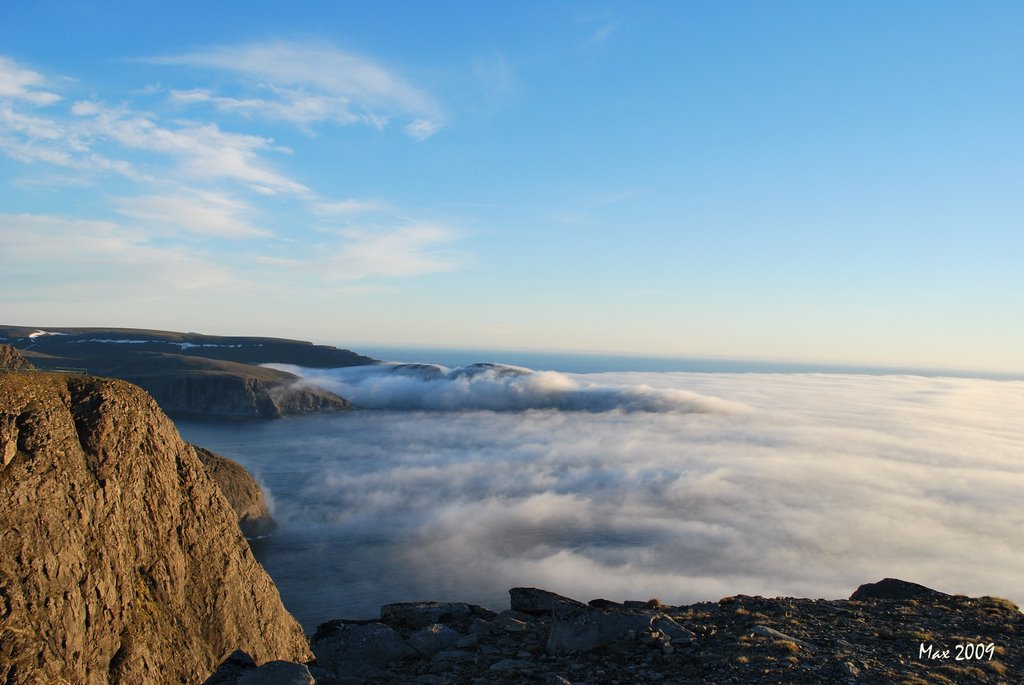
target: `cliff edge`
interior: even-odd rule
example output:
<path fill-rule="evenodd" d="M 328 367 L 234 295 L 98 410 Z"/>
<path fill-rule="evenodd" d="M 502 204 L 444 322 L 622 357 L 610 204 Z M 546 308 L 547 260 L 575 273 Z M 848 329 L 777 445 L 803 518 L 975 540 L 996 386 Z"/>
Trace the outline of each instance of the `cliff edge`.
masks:
<path fill-rule="evenodd" d="M 273 583 L 253 557 L 230 506 L 192 448 L 182 441 L 172 423 L 144 391 L 120 381 L 44 373 L 1 373 L 0 378 L 0 448 L 6 459 L 0 474 L 0 516 L 4 533 L 0 541 L 0 681 L 15 685 L 42 682 L 75 684 L 165 682 L 200 683 L 230 652 L 242 647 L 259 662 L 282 659 L 302 662 L 312 657 L 300 626 L 286 610 Z"/>
<path fill-rule="evenodd" d="M 264 496 L 255 478 L 239 463 L 196 445 L 192 445 L 207 472 L 216 483 L 236 514 L 240 528 L 247 537 L 256 537 L 267 534 L 278 527 L 268 510 Z"/>
<path fill-rule="evenodd" d="M 163 410 L 171 415 L 192 416 L 275 418 L 291 415 L 342 411 L 352 408 L 348 400 L 303 381 L 299 376 L 261 365 L 275 363 L 320 368 L 333 368 L 376 363 L 373 359 L 343 349 L 301 341 L 259 337 L 236 337 L 135 329 L 71 328 L 40 328 L 0 325 L 0 343 L 6 342 L 42 369 L 78 368 L 95 375 L 122 379 L 141 387 L 151 394 Z M 5 362 L 4 353 L 0 353 L 0 369 L 13 366 Z"/>
<path fill-rule="evenodd" d="M 35 368 L 33 364 L 26 360 L 17 349 L 8 345 L 0 344 L 0 370 L 31 370 Z"/>

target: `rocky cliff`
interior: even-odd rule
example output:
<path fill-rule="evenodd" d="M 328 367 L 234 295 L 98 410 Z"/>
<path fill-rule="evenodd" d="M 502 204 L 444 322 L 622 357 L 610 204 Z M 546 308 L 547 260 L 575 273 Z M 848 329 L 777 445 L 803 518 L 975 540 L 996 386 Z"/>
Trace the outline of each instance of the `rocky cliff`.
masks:
<path fill-rule="evenodd" d="M 266 418 L 277 418 L 289 415 L 343 411 L 352 407 L 348 401 L 331 393 L 302 382 L 297 376 L 282 371 L 227 362 L 185 358 L 175 359 L 173 355 L 157 355 L 143 362 L 149 366 L 140 369 L 140 362 L 110 368 L 94 363 L 89 371 L 123 379 L 141 387 L 151 394 L 163 410 L 171 415 Z"/>
<path fill-rule="evenodd" d="M 237 516 L 240 528 L 247 537 L 256 537 L 267 534 L 278 527 L 268 510 L 265 499 L 257 481 L 241 464 L 199 446 L 192 445 L 207 472 L 217 484 Z"/>
<path fill-rule="evenodd" d="M 29 370 L 35 367 L 24 358 L 18 350 L 8 345 L 0 344 L 0 370 Z"/>
<path fill-rule="evenodd" d="M 341 411 L 351 407 L 347 400 L 304 382 L 296 375 L 260 365 L 267 363 L 281 363 L 307 367 L 340 367 L 375 363 L 371 359 L 343 349 L 301 341 L 256 337 L 233 337 L 134 329 L 63 328 L 45 329 L 0 325 L 0 342 L 6 341 L 43 369 L 69 368 L 86 369 L 90 374 L 124 379 L 147 390 L 164 410 L 172 415 L 191 416 L 274 418 L 289 415 Z"/>
<path fill-rule="evenodd" d="M 303 662 L 312 656 L 300 627 L 283 606 L 275 586 L 252 555 L 229 504 L 194 452 L 148 394 L 124 382 L 58 374 L 0 373 L 0 448 L 9 457 L 0 473 L 0 681 L 14 685 L 34 683 L 199 683 L 235 648 L 246 649 L 259 663 L 279 659 Z"/>

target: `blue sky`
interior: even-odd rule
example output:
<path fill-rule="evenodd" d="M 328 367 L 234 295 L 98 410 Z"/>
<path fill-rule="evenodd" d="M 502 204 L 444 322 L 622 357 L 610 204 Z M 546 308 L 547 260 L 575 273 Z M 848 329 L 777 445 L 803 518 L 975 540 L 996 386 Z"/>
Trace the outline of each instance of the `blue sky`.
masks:
<path fill-rule="evenodd" d="M 52 326 L 109 325 L 296 337 L 336 343 L 522 348 L 1024 370 L 1024 143 L 1023 8 L 1018 2 L 434 3 L 6 3 L 0 5 L 0 268 L 4 270 L 3 323 Z"/>

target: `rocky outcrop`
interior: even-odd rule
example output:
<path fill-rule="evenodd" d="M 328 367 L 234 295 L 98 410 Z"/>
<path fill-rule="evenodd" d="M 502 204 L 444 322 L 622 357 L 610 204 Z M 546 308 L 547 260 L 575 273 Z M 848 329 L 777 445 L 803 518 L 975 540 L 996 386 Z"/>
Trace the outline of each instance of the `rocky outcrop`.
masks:
<path fill-rule="evenodd" d="M 33 364 L 25 359 L 18 350 L 8 345 L 4 345 L 0 344 L 0 371 L 5 370 L 30 370 L 35 368 Z"/>
<path fill-rule="evenodd" d="M 807 685 L 818 683 L 881 685 L 968 684 L 997 685 L 1024 682 L 1024 654 L 1019 637 L 1024 630 L 1024 614 L 1007 600 L 946 595 L 906 581 L 887 579 L 878 584 L 886 594 L 912 592 L 913 596 L 835 600 L 736 596 L 685 606 L 666 606 L 655 600 L 618 602 L 593 600 L 587 604 L 536 588 L 515 588 L 510 591 L 510 609 L 499 614 L 463 603 L 420 602 L 383 606 L 379 621 L 332 621 L 320 627 L 312 642 L 319 662 L 309 670 L 319 684 L 475 685 L 493 683 L 626 685 L 653 683 L 732 685 Z M 957 661 L 957 645 L 973 645 Z"/>
<path fill-rule="evenodd" d="M 212 369 L 133 372 L 134 371 L 104 370 L 104 374 L 124 379 L 141 387 L 151 394 L 165 412 L 180 416 L 208 416 L 250 418 L 277 418 L 289 415 L 343 411 L 351 408 L 351 404 L 343 398 L 300 381 L 296 376 L 271 369 L 264 369 L 217 361 Z M 196 364 L 197 360 L 189 360 L 189 364 Z"/>
<path fill-rule="evenodd" d="M 175 332 L 128 329 L 71 328 L 38 329 L 0 325 L 0 339 L 8 340 L 44 369 L 83 369 L 94 375 L 118 378 L 140 386 L 152 395 L 166 413 L 181 416 L 276 418 L 289 415 L 342 411 L 352 407 L 348 401 L 332 393 L 305 382 L 298 375 L 260 365 L 272 363 L 321 368 L 371 364 L 376 361 L 347 350 L 300 341 L 258 337 L 227 337 Z M 5 366 L 0 352 L 0 369 Z"/>
<path fill-rule="evenodd" d="M 869 583 L 861 585 L 852 593 L 850 600 L 890 599 L 901 600 L 929 598 L 945 594 L 919 584 L 892 578 L 886 578 L 875 583 Z"/>
<path fill-rule="evenodd" d="M 0 374 L 0 449 L 14 454 L 0 472 L 0 622 L 0 681 L 14 685 L 44 682 L 72 684 L 201 682 L 229 654 L 242 647 L 260 663 L 281 659 L 303 663 L 311 656 L 300 627 L 283 606 L 275 586 L 252 555 L 229 504 L 196 455 L 148 394 L 126 383 L 80 376 L 37 374 Z"/>
<path fill-rule="evenodd" d="M 267 534 L 276 529 L 277 525 L 267 508 L 263 494 L 255 478 L 239 463 L 196 445 L 192 445 L 207 472 L 217 484 L 238 518 L 239 525 L 246 537 L 258 537 Z"/>

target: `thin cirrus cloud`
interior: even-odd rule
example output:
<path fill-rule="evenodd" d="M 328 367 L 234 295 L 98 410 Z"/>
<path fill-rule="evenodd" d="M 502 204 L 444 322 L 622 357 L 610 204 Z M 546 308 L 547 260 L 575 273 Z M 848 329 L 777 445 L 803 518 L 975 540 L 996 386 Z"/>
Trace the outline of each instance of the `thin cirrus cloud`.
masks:
<path fill-rule="evenodd" d="M 126 149 L 163 155 L 178 161 L 180 173 L 186 178 L 202 180 L 227 179 L 242 182 L 252 190 L 264 194 L 288 193 L 302 195 L 310 194 L 309 188 L 274 171 L 258 155 L 265 150 L 286 151 L 275 145 L 272 139 L 260 136 L 223 131 L 216 123 L 183 122 L 174 127 L 162 125 L 152 116 L 122 108 L 114 108 L 95 103 L 78 103 L 72 109 L 81 119 L 75 125 L 75 130 L 89 140 L 112 142 Z"/>
<path fill-rule="evenodd" d="M 457 235 L 449 228 L 433 224 L 419 223 L 381 232 L 362 229 L 348 229 L 340 232 L 341 240 L 339 244 L 326 248 L 320 264 L 326 278 L 333 280 L 356 280 L 374 277 L 408 277 L 450 271 L 462 266 L 470 259 L 466 253 L 450 249 L 446 246 L 457 239 Z"/>
<path fill-rule="evenodd" d="M 253 210 L 249 205 L 222 193 L 198 191 L 193 193 L 159 196 L 125 197 L 115 201 L 121 214 L 142 221 L 150 229 L 168 229 L 174 232 L 184 231 L 202 236 L 237 239 L 270 235 L 269 231 L 254 226 L 247 217 Z"/>
<path fill-rule="evenodd" d="M 107 308 L 126 299 L 229 287 L 238 280 L 229 270 L 179 245 L 161 245 L 154 242 L 148 233 L 127 228 L 115 222 L 85 220 L 34 214 L 0 214 L 0 266 L 9 279 L 7 289 L 15 300 L 31 303 L 37 300 L 48 301 L 55 297 L 92 301 L 99 297 Z M 115 301 L 110 298 L 113 292 L 119 293 Z"/>
<path fill-rule="evenodd" d="M 9 58 L 0 56 L 0 152 L 24 164 L 45 164 L 81 172 L 116 175 L 135 181 L 149 183 L 170 177 L 178 181 L 204 182 L 223 180 L 241 183 L 252 191 L 266 195 L 283 194 L 310 196 L 312 192 L 306 186 L 274 170 L 265 158 L 266 153 L 285 153 L 289 152 L 268 137 L 226 131 L 212 121 L 179 120 L 167 124 L 154 113 L 136 110 L 128 103 L 111 106 L 99 100 L 82 100 L 66 104 L 58 95 L 37 88 L 46 82 L 44 77 Z"/>
<path fill-rule="evenodd" d="M 326 215 L 344 215 L 357 214 L 381 210 L 387 208 L 382 202 L 375 200 L 363 200 L 351 198 L 338 201 L 315 202 L 312 206 L 313 211 L 319 214 Z"/>
<path fill-rule="evenodd" d="M 21 66 L 7 57 L 0 56 L 0 98 L 8 98 L 28 101 L 36 105 L 49 105 L 60 101 L 62 96 L 38 88 L 46 83 L 44 77 L 36 72 Z"/>
<path fill-rule="evenodd" d="M 172 92 L 172 99 L 182 103 L 209 103 L 221 110 L 285 121 L 308 130 L 310 124 L 329 121 L 345 125 L 361 122 L 383 129 L 394 117 L 409 119 L 403 130 L 418 141 L 437 133 L 442 124 L 441 108 L 428 93 L 369 58 L 325 45 L 310 46 L 279 41 L 235 46 L 223 46 L 184 54 L 154 57 L 143 60 L 150 63 L 230 72 L 245 80 L 252 90 L 245 98 L 220 94 L 204 89 Z"/>

